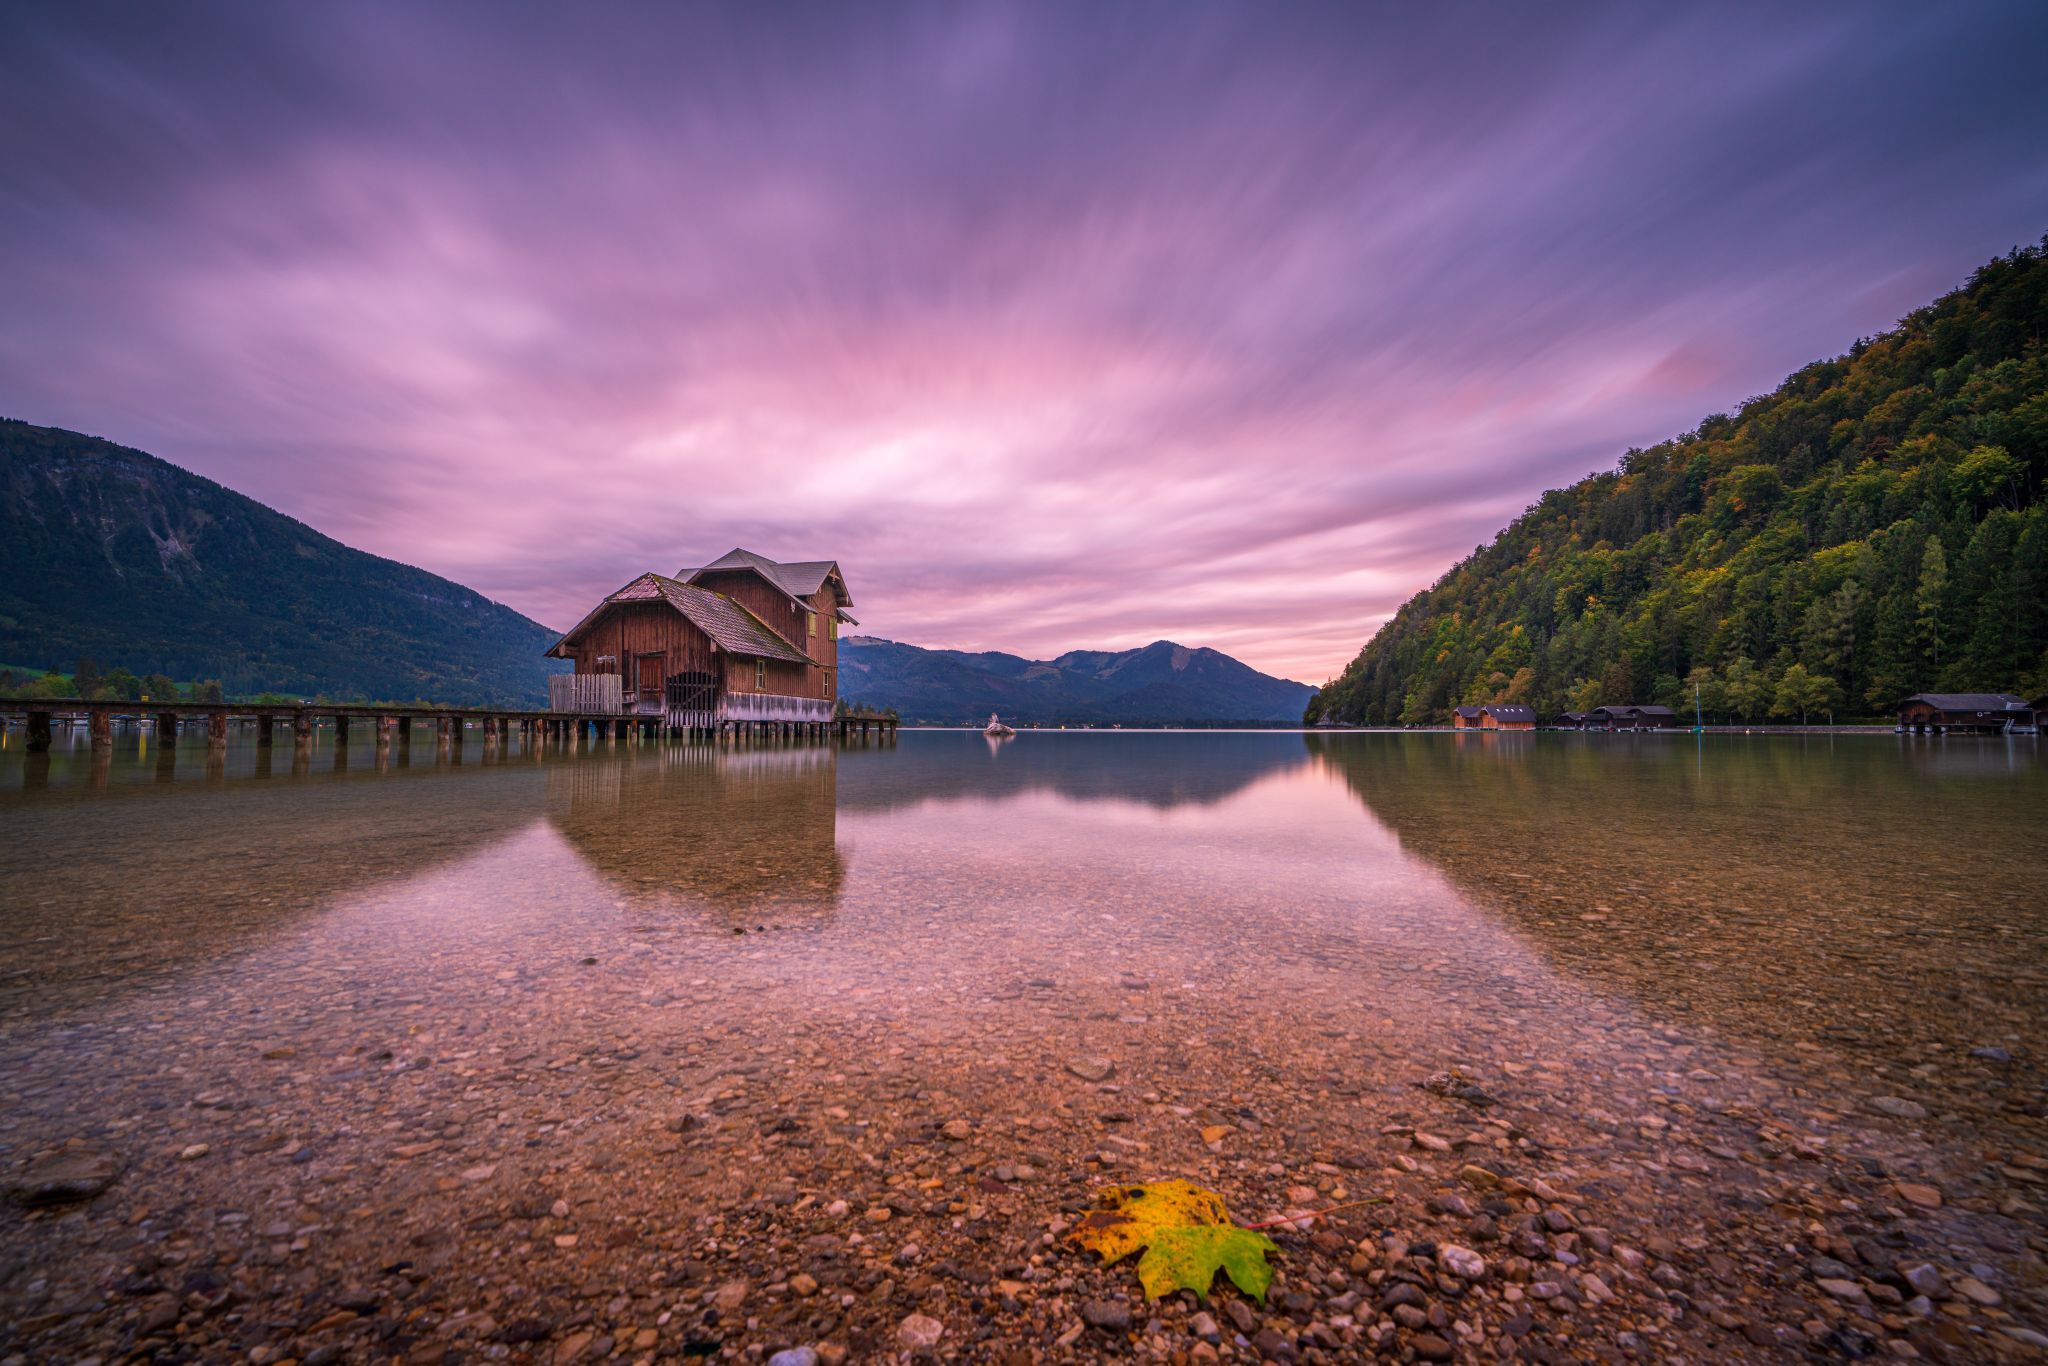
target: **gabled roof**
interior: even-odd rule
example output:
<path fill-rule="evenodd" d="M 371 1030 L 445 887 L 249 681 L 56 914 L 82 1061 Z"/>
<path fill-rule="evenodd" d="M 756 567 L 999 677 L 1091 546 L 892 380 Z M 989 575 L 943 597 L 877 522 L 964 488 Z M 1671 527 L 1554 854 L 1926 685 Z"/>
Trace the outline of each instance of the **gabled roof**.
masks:
<path fill-rule="evenodd" d="M 1921 693 L 1905 699 L 1901 706 L 1918 701 L 1925 702 L 1940 711 L 1998 711 L 2012 709 L 2029 709 L 2029 704 L 2022 698 L 2009 694 L 1963 693 Z"/>
<path fill-rule="evenodd" d="M 648 572 L 611 595 L 546 652 L 554 656 L 568 640 L 578 636 L 609 607 L 628 602 L 659 600 L 667 602 L 724 651 L 744 657 L 773 659 L 793 663 L 812 663 L 809 657 L 798 651 L 742 605 L 726 596 Z"/>
<path fill-rule="evenodd" d="M 852 600 L 836 561 L 777 562 L 742 548 L 736 548 L 720 558 L 698 569 L 680 571 L 677 578 L 691 584 L 701 574 L 723 571 L 753 571 L 793 598 L 802 599 L 816 594 L 829 579 L 837 577 L 847 606 L 852 606 Z"/>
<path fill-rule="evenodd" d="M 1481 706 L 1461 706 L 1453 709 L 1455 714 L 1468 720 L 1478 719 L 1483 709 Z"/>
<path fill-rule="evenodd" d="M 1496 720 L 1509 721 L 1535 721 L 1535 714 L 1532 708 L 1519 704 L 1487 704 L 1478 709 L 1483 713 L 1492 715 Z"/>

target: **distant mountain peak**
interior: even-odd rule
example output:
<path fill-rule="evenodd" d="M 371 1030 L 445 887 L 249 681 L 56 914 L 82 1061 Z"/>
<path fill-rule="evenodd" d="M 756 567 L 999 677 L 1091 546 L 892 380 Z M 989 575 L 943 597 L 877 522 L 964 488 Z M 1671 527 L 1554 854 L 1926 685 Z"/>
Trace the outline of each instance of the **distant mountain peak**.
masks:
<path fill-rule="evenodd" d="M 1306 684 L 1270 677 L 1217 650 L 1164 640 L 1122 651 L 1073 650 L 1044 661 L 1005 653 L 923 649 L 873 636 L 848 636 L 841 641 L 841 692 L 850 703 L 897 708 L 907 719 L 942 724 L 983 720 L 993 710 L 1007 719 L 1029 723 L 1139 724 L 1296 722 L 1313 690 Z"/>

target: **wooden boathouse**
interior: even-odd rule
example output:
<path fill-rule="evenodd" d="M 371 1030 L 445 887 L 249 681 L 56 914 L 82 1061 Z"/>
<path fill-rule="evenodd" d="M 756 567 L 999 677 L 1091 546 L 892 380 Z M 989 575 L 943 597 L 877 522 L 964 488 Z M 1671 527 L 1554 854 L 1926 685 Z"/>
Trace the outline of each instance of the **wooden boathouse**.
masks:
<path fill-rule="evenodd" d="M 1900 702 L 1898 730 L 1908 733 L 1937 734 L 1997 734 L 2034 729 L 2038 707 L 2013 694 L 1950 693 L 1920 693 Z"/>
<path fill-rule="evenodd" d="M 646 572 L 608 596 L 546 653 L 573 662 L 574 672 L 550 680 L 550 712 L 623 720 L 649 730 L 697 734 L 760 731 L 789 734 L 821 734 L 836 720 L 838 627 L 858 623 L 850 614 L 852 599 L 839 565 L 832 561 L 778 562 L 739 548 L 708 565 L 669 576 Z"/>

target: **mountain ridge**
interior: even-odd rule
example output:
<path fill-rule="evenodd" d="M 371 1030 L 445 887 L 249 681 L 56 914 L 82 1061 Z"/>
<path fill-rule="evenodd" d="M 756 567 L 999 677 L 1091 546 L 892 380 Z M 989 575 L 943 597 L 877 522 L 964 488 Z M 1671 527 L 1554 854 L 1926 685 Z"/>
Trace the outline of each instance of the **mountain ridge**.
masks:
<path fill-rule="evenodd" d="M 1211 647 L 1191 647 L 1164 640 L 1125 651 L 1070 650 L 1050 660 L 1034 660 L 1001 651 L 934 650 L 869 635 L 842 638 L 840 692 L 850 704 L 896 708 L 907 721 L 961 725 L 983 720 L 991 711 L 1023 724 L 1295 723 L 1313 690 L 1309 685 L 1266 675 Z"/>
<path fill-rule="evenodd" d="M 218 678 L 230 692 L 278 691 L 471 704 L 540 701 L 551 667 L 541 656 L 557 633 L 449 579 L 350 547 L 258 501 L 139 449 L 64 429 L 0 418 L 0 659 L 60 668 L 83 656 L 141 673 Z"/>

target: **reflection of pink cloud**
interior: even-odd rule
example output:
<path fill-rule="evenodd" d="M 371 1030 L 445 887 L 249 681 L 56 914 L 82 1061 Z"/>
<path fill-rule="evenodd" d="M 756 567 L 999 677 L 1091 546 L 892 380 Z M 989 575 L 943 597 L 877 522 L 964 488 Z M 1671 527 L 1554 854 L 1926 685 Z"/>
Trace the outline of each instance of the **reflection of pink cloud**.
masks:
<path fill-rule="evenodd" d="M 1879 325 L 1986 254 L 2039 231 L 2026 110 L 1988 108 L 1979 127 L 1939 126 L 1883 92 L 1942 69 L 1929 52 L 1968 54 L 1972 89 L 1993 88 L 2013 41 L 1985 50 L 1966 15 L 1926 16 L 1908 44 L 1822 14 L 1722 26 L 1715 18 L 1502 18 L 1493 56 L 1451 26 L 1246 11 L 1071 13 L 1041 6 L 664 20 L 624 37 L 538 17 L 471 26 L 432 10 L 282 11 L 168 44 L 151 24 L 204 25 L 191 14 L 103 25 L 15 8 L 0 23 L 16 60 L 0 108 L 0 254 L 34 267 L 15 283 L 0 349 L 0 408 L 151 448 L 360 545 L 449 575 L 557 625 L 642 568 L 674 569 L 743 543 L 775 555 L 840 557 L 873 631 L 921 643 L 1037 653 L 1180 638 L 1316 681 L 1340 666 L 1376 622 L 1550 487 L 1678 430 Z"/>

